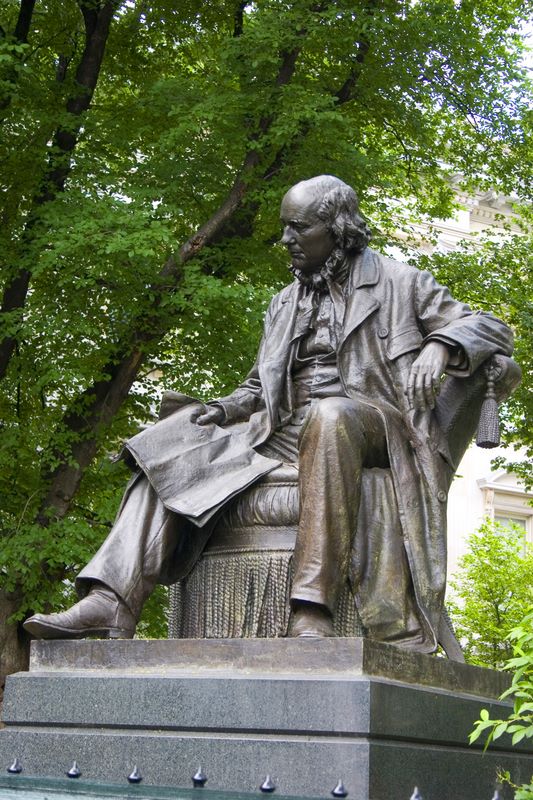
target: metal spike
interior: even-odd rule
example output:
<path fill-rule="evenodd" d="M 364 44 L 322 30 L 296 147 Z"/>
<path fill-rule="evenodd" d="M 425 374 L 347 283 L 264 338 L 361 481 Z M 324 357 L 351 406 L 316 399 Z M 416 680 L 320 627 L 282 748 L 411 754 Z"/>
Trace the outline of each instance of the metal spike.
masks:
<path fill-rule="evenodd" d="M 497 789 L 495 789 L 494 794 L 492 800 L 501 800 L 499 792 Z"/>
<path fill-rule="evenodd" d="M 127 776 L 127 779 L 130 784 L 137 784 L 141 782 L 143 778 L 141 774 L 138 769 L 137 765 L 135 765 L 132 772 Z"/>
<path fill-rule="evenodd" d="M 200 788 L 204 786 L 207 781 L 207 776 L 203 773 L 201 765 L 199 766 L 197 771 L 192 777 L 193 786 L 196 788 Z"/>
<path fill-rule="evenodd" d="M 66 772 L 67 777 L 72 778 L 78 778 L 81 776 L 81 772 L 79 768 L 76 760 L 74 760 L 72 765 L 70 769 Z"/>
<path fill-rule="evenodd" d="M 340 779 L 335 787 L 331 792 L 331 795 L 336 798 L 344 798 L 348 796 L 348 792 L 343 784 L 342 779 Z"/>
<path fill-rule="evenodd" d="M 415 786 L 413 793 L 410 799 L 411 800 L 423 800 L 422 796 L 419 791 L 418 787 Z"/>
<path fill-rule="evenodd" d="M 18 758 L 15 758 L 11 765 L 7 768 L 7 772 L 11 774 L 20 774 L 22 771 L 22 766 Z"/>
<path fill-rule="evenodd" d="M 266 793 L 272 793 L 275 791 L 276 787 L 272 780 L 270 775 L 267 775 L 260 787 L 260 791 Z"/>

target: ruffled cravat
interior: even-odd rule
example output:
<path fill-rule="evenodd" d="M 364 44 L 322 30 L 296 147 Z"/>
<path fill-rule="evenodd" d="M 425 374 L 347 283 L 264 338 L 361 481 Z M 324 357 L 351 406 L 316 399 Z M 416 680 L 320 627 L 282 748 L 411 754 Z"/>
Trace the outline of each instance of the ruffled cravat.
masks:
<path fill-rule="evenodd" d="M 319 305 L 321 295 L 327 292 L 331 297 L 334 313 L 332 339 L 338 342 L 344 318 L 345 308 L 345 301 L 343 287 L 348 277 L 351 265 L 347 259 L 339 263 L 338 268 L 332 271 L 332 275 L 321 274 L 322 283 L 315 287 L 308 285 L 306 292 L 298 304 L 298 314 L 293 339 L 301 337 L 311 329 L 315 315 Z M 301 280 L 297 270 L 295 271 L 296 277 Z"/>

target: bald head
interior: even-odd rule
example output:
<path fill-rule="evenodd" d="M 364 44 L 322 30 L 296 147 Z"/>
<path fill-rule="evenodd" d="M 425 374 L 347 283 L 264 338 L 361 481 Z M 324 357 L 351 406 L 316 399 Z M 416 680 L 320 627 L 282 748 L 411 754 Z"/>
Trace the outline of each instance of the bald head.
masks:
<path fill-rule="evenodd" d="M 290 195 L 309 202 L 316 201 L 319 205 L 328 193 L 336 190 L 341 191 L 347 194 L 351 194 L 356 210 L 358 207 L 357 197 L 353 189 L 347 184 L 335 176 L 329 175 L 321 175 L 300 182 L 291 187 L 285 196 Z"/>
<path fill-rule="evenodd" d="M 370 231 L 359 214 L 357 197 L 353 189 L 339 178 L 329 175 L 321 175 L 295 184 L 284 196 L 281 206 L 281 219 L 284 230 L 282 240 L 292 256 L 292 267 L 306 273 L 319 271 L 335 250 L 346 254 L 363 250 L 370 240 Z"/>

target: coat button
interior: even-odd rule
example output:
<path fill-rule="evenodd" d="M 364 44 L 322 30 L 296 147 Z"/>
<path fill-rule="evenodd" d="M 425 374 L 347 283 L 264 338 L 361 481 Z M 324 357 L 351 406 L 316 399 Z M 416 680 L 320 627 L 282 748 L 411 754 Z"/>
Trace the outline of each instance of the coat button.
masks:
<path fill-rule="evenodd" d="M 378 337 L 381 338 L 385 338 L 387 337 L 389 333 L 389 329 L 386 327 L 381 327 L 378 331 Z"/>
<path fill-rule="evenodd" d="M 437 499 L 441 502 L 445 502 L 447 498 L 446 492 L 442 490 L 439 490 L 437 494 Z"/>

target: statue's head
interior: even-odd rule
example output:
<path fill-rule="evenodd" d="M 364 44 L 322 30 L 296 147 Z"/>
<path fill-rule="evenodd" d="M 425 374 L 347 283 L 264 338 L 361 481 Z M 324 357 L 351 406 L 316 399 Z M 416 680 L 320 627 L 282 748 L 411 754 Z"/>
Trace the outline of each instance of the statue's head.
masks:
<path fill-rule="evenodd" d="M 292 268 L 298 276 L 320 272 L 332 258 L 336 261 L 349 255 L 362 251 L 368 244 L 371 234 L 366 224 L 359 213 L 357 196 L 352 188 L 338 178 L 327 174 L 296 183 L 284 196 L 281 206 L 281 218 L 283 226 L 282 243 L 286 245 L 292 257 Z"/>

